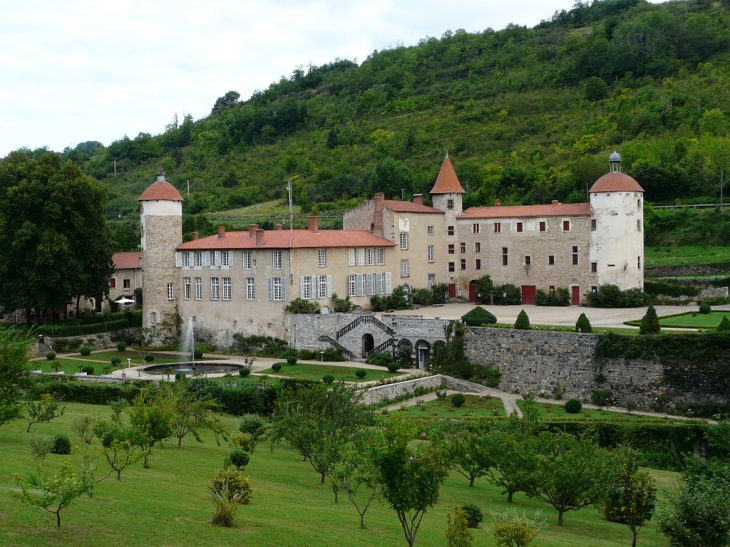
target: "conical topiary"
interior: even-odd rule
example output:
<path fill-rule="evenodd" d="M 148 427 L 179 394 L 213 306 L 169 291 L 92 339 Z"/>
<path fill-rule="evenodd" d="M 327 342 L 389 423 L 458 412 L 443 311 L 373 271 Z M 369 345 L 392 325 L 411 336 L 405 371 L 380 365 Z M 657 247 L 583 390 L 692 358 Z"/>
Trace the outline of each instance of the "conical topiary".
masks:
<path fill-rule="evenodd" d="M 590 322 L 585 313 L 581 313 L 577 321 L 575 326 L 576 332 L 585 333 L 592 333 L 592 327 Z"/>
<path fill-rule="evenodd" d="M 722 320 L 716 329 L 719 332 L 730 332 L 730 321 L 727 316 L 724 316 Z"/>
<path fill-rule="evenodd" d="M 524 330 L 530 330 L 530 323 L 528 315 L 523 309 L 518 316 L 514 326 L 515 329 Z"/>
<path fill-rule="evenodd" d="M 484 324 L 493 324 L 497 322 L 497 318 L 487 310 L 479 306 L 478 306 L 473 309 L 461 317 L 463 322 L 470 326 L 480 326 Z"/>
<path fill-rule="evenodd" d="M 656 311 L 654 307 L 650 305 L 647 310 L 646 315 L 642 318 L 640 326 L 640 334 L 656 334 L 660 332 L 660 325 L 658 317 Z"/>

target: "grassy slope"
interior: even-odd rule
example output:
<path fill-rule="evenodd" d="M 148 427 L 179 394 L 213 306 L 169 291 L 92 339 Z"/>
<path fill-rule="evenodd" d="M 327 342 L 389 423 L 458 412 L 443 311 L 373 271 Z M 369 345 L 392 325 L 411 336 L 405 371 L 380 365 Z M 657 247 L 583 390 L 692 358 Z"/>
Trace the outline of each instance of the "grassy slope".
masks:
<path fill-rule="evenodd" d="M 710 264 L 726 264 L 730 262 L 730 248 L 719 246 L 651 246 L 645 248 L 645 265 L 647 267 L 697 265 Z"/>
<path fill-rule="evenodd" d="M 251 477 L 255 490 L 253 504 L 240 508 L 234 528 L 224 529 L 210 525 L 210 507 L 205 487 L 229 449 L 216 446 L 212 438 L 204 434 L 204 445 L 186 437 L 181 450 L 169 445 L 156 449 L 151 460 L 152 469 L 144 470 L 139 463 L 123 472 L 121 482 L 111 479 L 96 485 L 94 499 L 82 498 L 63 513 L 62 527 L 56 530 L 54 517 L 38 509 L 24 507 L 9 499 L 13 473 L 23 473 L 32 463 L 28 443 L 30 435 L 23 433 L 22 422 L 15 422 L 0 428 L 2 455 L 0 459 L 0 545 L 7 547 L 79 547 L 218 546 L 239 544 L 278 546 L 359 547 L 363 546 L 390 547 L 404 544 L 396 515 L 377 502 L 366 515 L 367 530 L 358 530 L 358 518 L 354 509 L 344 498 L 336 505 L 328 487 L 320 485 L 318 475 L 292 450 L 280 445 L 271 453 L 265 445 L 257 449 L 245 474 Z M 631 537 L 626 527 L 601 520 L 596 510 L 591 508 L 567 514 L 563 529 L 556 527 L 556 512 L 545 504 L 518 494 L 515 498 L 517 508 L 531 514 L 539 507 L 549 524 L 538 540 L 540 547 L 617 547 L 627 545 Z M 452 473 L 442 490 L 439 502 L 425 517 L 416 544 L 420 547 L 444 546 L 446 512 L 453 512 L 454 504 L 475 503 L 485 510 L 504 511 L 508 506 L 500 492 L 480 479 L 472 489 L 460 475 Z M 108 414 L 108 408 L 68 403 L 66 414 L 54 423 L 35 425 L 33 432 L 46 434 L 69 433 L 73 418 L 87 414 Z M 666 545 L 664 538 L 656 534 L 651 523 L 640 533 L 641 546 Z M 474 530 L 474 547 L 494 546 L 494 542 L 486 530 Z M 663 486 L 670 486 L 677 474 L 651 471 Z M 49 455 L 45 464 L 52 468 L 62 457 Z M 223 421 L 229 429 L 235 428 L 235 419 L 228 417 Z M 107 466 L 99 461 L 100 471 Z"/>

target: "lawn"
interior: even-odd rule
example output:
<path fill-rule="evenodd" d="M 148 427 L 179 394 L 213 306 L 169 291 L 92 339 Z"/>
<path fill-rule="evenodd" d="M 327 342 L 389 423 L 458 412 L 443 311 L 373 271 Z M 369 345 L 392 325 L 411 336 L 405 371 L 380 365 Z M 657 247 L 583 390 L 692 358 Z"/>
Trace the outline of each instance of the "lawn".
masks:
<path fill-rule="evenodd" d="M 255 372 L 258 374 L 310 380 L 321 380 L 324 375 L 332 375 L 336 381 L 357 382 L 366 382 L 379 380 L 385 378 L 391 378 L 403 375 L 401 372 L 391 373 L 386 369 L 366 369 L 366 376 L 360 380 L 355 374 L 357 368 L 328 365 L 324 365 L 301 363 L 290 365 L 286 362 L 282 362 L 282 368 L 278 373 L 271 368 Z"/>
<path fill-rule="evenodd" d="M 708 314 L 703 314 L 696 312 L 687 312 L 659 317 L 659 322 L 661 327 L 674 328 L 700 328 L 713 329 L 717 327 L 726 315 L 730 320 L 730 311 L 713 311 Z M 625 323 L 631 325 L 640 326 L 641 320 Z"/>
<path fill-rule="evenodd" d="M 441 418 L 481 418 L 499 416 L 506 416 L 503 403 L 501 399 L 494 397 L 486 397 L 474 395 L 465 395 L 466 401 L 461 407 L 457 408 L 451 403 L 450 396 L 443 400 L 437 400 L 428 401 L 421 405 L 409 406 L 404 409 L 396 412 L 398 416 L 436 417 Z"/>
<path fill-rule="evenodd" d="M 254 489 L 252 504 L 239 508 L 234 527 L 227 529 L 211 525 L 207 485 L 229 450 L 225 445 L 217 446 L 211 435 L 203 432 L 204 443 L 198 445 L 192 437 L 185 437 L 181 450 L 171 442 L 153 451 L 150 469 L 143 469 L 139 462 L 123 472 L 121 482 L 111 478 L 95 485 L 94 498 L 83 497 L 62 513 L 62 528 L 56 529 L 54 516 L 36 508 L 25 507 L 10 498 L 14 474 L 24 474 L 33 465 L 28 444 L 32 434 L 24 434 L 24 422 L 18 421 L 0 427 L 0 445 L 3 451 L 0 460 L 0 544 L 4 547 L 91 547 L 206 546 L 250 545 L 292 547 L 397 547 L 406 545 L 395 513 L 381 502 L 375 502 L 366 515 L 366 530 L 359 529 L 358 515 L 344 495 L 335 503 L 329 485 L 319 485 L 319 476 L 296 451 L 284 445 L 277 445 L 272 452 L 267 444 L 256 449 L 244 474 L 251 479 Z M 516 493 L 513 506 L 531 516 L 539 508 L 548 525 L 535 542 L 539 547 L 624 547 L 630 544 L 630 533 L 625 526 L 604 521 L 596 509 L 590 507 L 566 514 L 563 528 L 556 527 L 557 513 L 545 503 Z M 461 475 L 452 472 L 443 487 L 437 504 L 426 514 L 416 540 L 417 547 L 440 547 L 445 545 L 446 512 L 452 513 L 455 504 L 476 503 L 487 514 L 488 510 L 503 512 L 510 506 L 499 490 L 480 478 L 472 489 Z M 32 433 L 47 434 L 66 433 L 75 442 L 71 429 L 72 420 L 83 415 L 109 415 L 109 408 L 69 403 L 63 417 L 49 424 L 34 424 Z M 642 547 L 665 546 L 666 541 L 650 522 L 640 533 L 639 542 Z M 495 543 L 482 524 L 482 529 L 474 530 L 474 547 L 493 547 Z M 669 485 L 677 478 L 677 474 L 651 471 L 663 485 Z M 48 455 L 45 465 L 51 469 L 58 465 L 63 456 Z M 98 478 L 106 474 L 107 463 L 97 458 Z M 223 423 L 230 431 L 235 428 L 236 418 L 224 417 Z M 81 457 L 75 453 L 68 457 L 78 466 Z"/>
<path fill-rule="evenodd" d="M 556 404 L 546 403 L 535 403 L 539 417 L 549 421 L 597 421 L 604 422 L 608 421 L 621 422 L 635 422 L 666 423 L 670 421 L 680 421 L 669 418 L 645 416 L 636 414 L 629 414 L 621 412 L 615 412 L 603 409 L 583 408 L 578 414 L 568 414 L 565 410 L 563 406 L 565 402 L 556 401 Z M 517 400 L 517 405 L 525 412 L 525 400 Z M 686 420 L 681 420 L 681 423 L 686 423 Z"/>
<path fill-rule="evenodd" d="M 609 333 L 634 335 L 639 333 L 638 329 L 623 327 L 592 327 L 592 333 L 594 334 Z M 530 326 L 531 330 L 561 332 L 575 332 L 575 327 L 562 325 L 543 325 L 531 324 Z M 496 328 L 502 328 L 509 329 L 514 327 L 514 324 L 501 323 L 497 323 L 489 326 Z"/>
<path fill-rule="evenodd" d="M 721 263 L 730 263 L 730 247 L 718 247 L 686 246 L 676 247 L 654 246 L 645 248 L 645 267 L 695 265 Z"/>
<path fill-rule="evenodd" d="M 147 365 L 142 357 L 148 352 L 143 352 L 131 350 L 120 351 L 112 350 L 92 353 L 88 356 L 83 356 L 79 354 L 70 354 L 66 357 L 55 359 L 63 365 L 60 370 L 67 374 L 72 374 L 80 371 L 79 366 L 90 365 L 95 367 L 94 375 L 103 374 L 107 366 L 111 367 L 111 358 L 118 357 L 122 362 L 120 367 L 126 366 L 127 358 L 131 359 L 131 366 Z M 174 354 L 153 352 L 155 359 L 150 364 L 178 363 L 182 361 L 181 356 Z M 31 360 L 31 367 L 35 370 L 41 370 L 48 373 L 55 371 L 51 366 L 52 361 L 45 359 Z M 227 357 L 204 357 L 198 361 L 226 361 Z"/>

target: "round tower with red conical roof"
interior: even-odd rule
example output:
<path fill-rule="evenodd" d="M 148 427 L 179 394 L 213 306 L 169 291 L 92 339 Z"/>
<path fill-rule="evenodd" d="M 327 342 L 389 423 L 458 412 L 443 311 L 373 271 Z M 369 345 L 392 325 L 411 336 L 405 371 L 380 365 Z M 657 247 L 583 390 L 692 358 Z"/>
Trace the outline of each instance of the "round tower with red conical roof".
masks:
<path fill-rule="evenodd" d="M 142 259 L 143 309 L 143 327 L 148 329 L 148 344 L 162 343 L 168 336 L 175 336 L 175 321 L 172 320 L 177 312 L 179 284 L 175 250 L 182 242 L 182 197 L 177 189 L 165 179 L 165 174 L 160 167 L 157 174 L 157 180 L 150 185 L 139 198 L 140 207 Z"/>

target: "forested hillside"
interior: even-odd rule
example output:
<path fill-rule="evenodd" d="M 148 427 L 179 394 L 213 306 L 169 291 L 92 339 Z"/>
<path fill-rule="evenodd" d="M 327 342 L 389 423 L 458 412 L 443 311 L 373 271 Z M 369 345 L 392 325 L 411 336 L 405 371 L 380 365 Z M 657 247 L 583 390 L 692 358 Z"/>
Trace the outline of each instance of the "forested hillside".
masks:
<path fill-rule="evenodd" d="M 556 13 L 533 29 L 517 26 L 471 34 L 462 30 L 446 31 L 441 38 L 425 38 L 416 45 L 373 52 L 362 64 L 339 59 L 322 66 L 297 67 L 291 74 L 242 102 L 237 92 L 222 93 L 205 119 L 173 121 L 163 134 L 125 137 L 105 147 L 91 141 L 64 152 L 86 172 L 109 185 L 112 198 L 106 212 L 109 219 L 137 217 L 137 198 L 161 164 L 171 182 L 185 193 L 189 179 L 191 195 L 183 207 L 190 214 L 227 210 L 286 197 L 286 178 L 293 178 L 295 201 L 304 211 L 341 209 L 349 199 L 383 191 L 390 197 L 429 191 L 447 148 L 467 193 L 465 205 L 490 204 L 498 197 L 503 204 L 585 201 L 587 187 L 607 170 L 607 154 L 616 147 L 624 159 L 624 169 L 645 187 L 647 200 L 654 202 L 718 201 L 721 170 L 730 176 L 730 1 L 693 0 L 651 4 L 641 0 L 580 1 L 572 11 Z"/>

